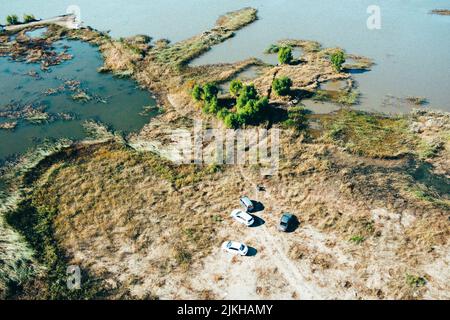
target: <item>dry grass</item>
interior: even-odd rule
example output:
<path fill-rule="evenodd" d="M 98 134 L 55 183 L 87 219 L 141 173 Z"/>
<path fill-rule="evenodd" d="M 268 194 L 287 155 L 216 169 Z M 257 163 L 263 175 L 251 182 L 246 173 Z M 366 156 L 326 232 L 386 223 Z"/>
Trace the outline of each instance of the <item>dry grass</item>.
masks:
<path fill-rule="evenodd" d="M 193 265 L 210 252 L 212 246 L 220 242 L 217 233 L 222 220 L 216 218 L 226 213 L 227 201 L 220 196 L 226 191 L 234 190 L 236 199 L 240 193 L 235 181 L 217 183 L 216 179 L 221 173 L 215 173 L 208 169 L 195 166 L 175 166 L 150 154 L 140 154 L 113 144 L 106 144 L 68 152 L 64 158 L 42 170 L 32 197 L 33 206 L 39 210 L 53 210 L 57 212 L 53 221 L 57 244 L 67 255 L 67 263 L 78 265 L 95 277 L 100 277 L 106 288 L 113 291 L 116 296 L 128 287 L 131 296 L 141 297 L 147 294 L 153 294 L 158 286 L 154 284 L 170 274 L 172 278 L 178 273 L 188 272 Z"/>
<path fill-rule="evenodd" d="M 431 14 L 441 15 L 445 16 L 449 16 L 450 14 L 450 10 L 446 9 L 435 9 L 431 11 Z"/>
<path fill-rule="evenodd" d="M 267 299 L 271 296 L 280 292 L 283 292 L 283 290 L 287 285 L 286 279 L 284 279 L 277 268 L 258 268 L 256 271 L 257 278 L 256 276 L 257 282 L 256 293 L 261 297 Z"/>

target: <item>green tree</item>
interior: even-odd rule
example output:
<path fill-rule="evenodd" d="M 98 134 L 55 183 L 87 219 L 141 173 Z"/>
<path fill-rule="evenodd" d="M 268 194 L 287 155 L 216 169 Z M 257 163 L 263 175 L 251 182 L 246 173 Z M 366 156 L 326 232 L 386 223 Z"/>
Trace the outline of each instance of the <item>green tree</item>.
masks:
<path fill-rule="evenodd" d="M 209 101 L 205 101 L 205 108 L 207 108 L 207 112 L 205 113 L 216 114 L 218 113 L 220 109 L 217 96 L 213 96 Z"/>
<path fill-rule="evenodd" d="M 272 84 L 272 88 L 275 93 L 280 96 L 285 96 L 289 94 L 291 90 L 292 85 L 292 81 L 290 78 L 286 77 L 281 77 L 279 78 L 275 78 Z"/>
<path fill-rule="evenodd" d="M 200 85 L 196 84 L 193 89 L 191 93 L 192 96 L 195 101 L 201 101 L 203 96 L 203 89 Z"/>
<path fill-rule="evenodd" d="M 342 66 L 345 62 L 345 55 L 343 51 L 341 50 L 337 50 L 331 54 L 331 61 L 335 71 L 339 72 L 342 70 Z"/>
<path fill-rule="evenodd" d="M 6 18 L 7 25 L 15 25 L 19 24 L 18 16 L 14 14 L 12 15 L 8 15 Z"/>
<path fill-rule="evenodd" d="M 24 14 L 23 19 L 24 23 L 27 23 L 31 22 L 36 21 L 35 16 L 31 14 Z"/>
<path fill-rule="evenodd" d="M 268 105 L 268 99 L 265 97 L 257 99 L 252 99 L 248 100 L 246 104 L 237 108 L 237 114 L 240 118 L 242 124 L 255 124 L 259 123 L 262 119 L 263 111 Z"/>
<path fill-rule="evenodd" d="M 280 47 L 278 51 L 278 59 L 280 64 L 290 64 L 292 61 L 293 57 L 292 53 L 292 49 L 289 47 Z"/>
<path fill-rule="evenodd" d="M 219 89 L 216 84 L 212 83 L 208 83 L 203 86 L 203 100 L 208 102 L 212 100 L 213 98 L 217 98 L 218 92 L 219 94 Z"/>
<path fill-rule="evenodd" d="M 237 104 L 236 104 L 238 109 L 244 106 L 251 100 L 257 99 L 258 95 L 258 93 L 256 89 L 252 83 L 251 85 L 247 85 L 243 86 L 239 93 L 239 95 L 237 100 Z"/>
<path fill-rule="evenodd" d="M 225 120 L 226 118 L 230 113 L 230 111 L 229 110 L 225 108 L 221 108 L 217 113 L 217 117 L 222 120 Z"/>
<path fill-rule="evenodd" d="M 236 80 L 232 80 L 230 84 L 230 92 L 233 97 L 238 97 L 239 94 L 243 87 L 243 83 L 238 79 L 234 79 Z"/>
<path fill-rule="evenodd" d="M 235 113 L 230 113 L 225 117 L 224 122 L 226 126 L 226 127 L 235 129 L 241 126 L 242 124 L 242 122 L 240 116 Z"/>

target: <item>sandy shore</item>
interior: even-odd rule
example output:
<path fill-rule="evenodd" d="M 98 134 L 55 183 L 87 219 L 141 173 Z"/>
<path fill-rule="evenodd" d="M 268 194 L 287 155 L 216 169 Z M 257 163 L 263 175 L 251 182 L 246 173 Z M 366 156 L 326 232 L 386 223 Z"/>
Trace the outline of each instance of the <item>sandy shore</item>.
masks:
<path fill-rule="evenodd" d="M 70 29 L 77 29 L 81 26 L 77 21 L 75 14 L 68 14 L 46 19 L 40 20 L 22 24 L 6 26 L 5 29 L 6 31 L 15 32 L 19 31 L 23 29 L 33 27 L 40 26 L 44 26 L 50 24 L 54 24 Z"/>

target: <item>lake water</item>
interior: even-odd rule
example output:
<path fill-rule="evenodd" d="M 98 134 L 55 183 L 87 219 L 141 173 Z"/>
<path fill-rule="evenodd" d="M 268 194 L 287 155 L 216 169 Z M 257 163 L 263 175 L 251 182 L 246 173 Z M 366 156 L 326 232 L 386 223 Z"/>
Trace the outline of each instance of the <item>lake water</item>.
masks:
<path fill-rule="evenodd" d="M 80 6 L 82 21 L 100 30 L 111 30 L 111 34 L 115 37 L 144 33 L 156 38 L 166 38 L 177 41 L 196 34 L 211 27 L 218 16 L 226 12 L 248 6 L 256 7 L 259 11 L 259 20 L 241 31 L 232 39 L 217 46 L 193 63 L 200 64 L 237 61 L 253 56 L 264 59 L 274 59 L 263 54 L 264 49 L 277 40 L 285 38 L 295 38 L 317 40 L 325 46 L 340 46 L 352 53 L 360 54 L 373 58 L 377 64 L 371 72 L 355 75 L 362 95 L 361 104 L 358 108 L 386 112 L 405 112 L 412 108 L 390 97 L 424 96 L 431 102 L 425 107 L 450 111 L 450 17 L 430 15 L 429 11 L 436 8 L 450 8 L 449 0 L 381 0 L 374 2 L 370 0 L 322 0 L 318 1 L 302 0 L 279 0 L 275 1 L 259 0 L 135 0 L 131 2 L 122 0 L 18 0 L 1 3 L 2 14 L 16 13 L 20 15 L 26 12 L 33 13 L 39 18 L 64 13 L 68 5 Z M 368 6 L 374 4 L 379 5 L 381 10 L 381 30 L 369 30 L 365 24 L 369 15 L 366 11 Z"/>
<path fill-rule="evenodd" d="M 68 52 L 75 57 L 57 66 L 51 67 L 50 72 L 42 72 L 37 64 L 29 64 L 11 61 L 6 58 L 0 58 L 0 112 L 5 111 L 8 104 L 28 105 L 29 104 L 42 105 L 45 111 L 53 119 L 39 123 L 33 123 L 24 119 L 15 120 L 0 117 L 0 122 L 18 121 L 17 127 L 13 130 L 0 129 L 0 160 L 21 153 L 45 140 L 51 140 L 64 137 L 79 139 L 85 137 L 85 131 L 82 125 L 86 120 L 100 121 L 115 130 L 125 133 L 137 131 L 144 126 L 157 111 L 145 112 L 143 107 L 156 105 L 155 101 L 147 91 L 139 89 L 134 81 L 126 79 L 118 79 L 109 74 L 101 74 L 95 70 L 102 65 L 102 58 L 97 49 L 88 44 L 76 41 L 61 41 L 56 44 L 58 50 L 65 46 L 70 47 Z M 54 89 L 62 86 L 68 80 L 80 81 L 80 88 L 94 99 L 84 102 L 72 99 L 74 93 L 67 90 L 48 95 L 44 93 L 49 89 Z M 37 77 L 30 76 L 30 72 L 39 76 Z"/>

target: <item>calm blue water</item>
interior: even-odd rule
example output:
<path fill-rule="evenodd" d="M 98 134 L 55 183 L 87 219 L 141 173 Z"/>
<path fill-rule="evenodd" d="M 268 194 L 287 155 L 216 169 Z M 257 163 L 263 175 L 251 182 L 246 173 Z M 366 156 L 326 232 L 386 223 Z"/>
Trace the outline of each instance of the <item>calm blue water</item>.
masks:
<path fill-rule="evenodd" d="M 5 110 L 6 105 L 16 102 L 23 105 L 35 103 L 44 104 L 46 113 L 57 117 L 55 121 L 34 124 L 24 120 L 11 120 L 0 117 L 0 122 L 11 121 L 18 121 L 18 126 L 14 131 L 0 129 L 0 160 L 15 154 L 22 153 L 28 149 L 45 140 L 66 137 L 77 139 L 85 138 L 85 132 L 82 125 L 85 120 L 95 120 L 106 124 L 113 129 L 126 133 L 138 130 L 147 123 L 153 114 L 142 114 L 144 106 L 155 105 L 155 101 L 147 91 L 140 90 L 135 82 L 127 79 L 118 79 L 109 74 L 100 74 L 95 70 L 102 65 L 102 59 L 97 49 L 85 43 L 73 41 L 62 41 L 56 45 L 61 49 L 63 45 L 70 46 L 69 53 L 73 55 L 74 59 L 50 68 L 50 72 L 43 72 L 39 69 L 39 65 L 10 61 L 6 58 L 0 58 L 0 112 Z M 43 92 L 50 88 L 56 88 L 62 85 L 67 80 L 76 80 L 81 82 L 81 89 L 85 91 L 90 95 L 99 98 L 83 103 L 72 99 L 72 92 L 62 92 L 52 95 L 45 95 Z M 75 120 L 65 121 L 56 115 L 60 113 L 70 114 Z M 41 79 L 36 79 L 27 74 L 31 71 L 37 72 Z M 105 99 L 107 104 L 97 101 Z"/>
<path fill-rule="evenodd" d="M 41 18 L 64 13 L 68 5 L 74 4 L 80 6 L 82 19 L 85 23 L 101 30 L 111 30 L 111 34 L 116 37 L 144 33 L 156 38 L 168 38 L 174 42 L 196 34 L 211 27 L 218 16 L 226 12 L 248 6 L 259 8 L 259 21 L 239 32 L 236 37 L 218 46 L 195 62 L 199 64 L 242 60 L 251 56 L 266 58 L 262 53 L 269 44 L 283 38 L 297 38 L 318 40 L 326 46 L 341 46 L 350 52 L 369 56 L 377 62 L 372 72 L 356 75 L 363 96 L 361 108 L 383 111 L 408 111 L 403 106 L 385 105 L 388 94 L 399 97 L 414 96 L 425 96 L 431 101 L 428 107 L 450 111 L 450 17 L 430 15 L 429 10 L 437 8 L 450 8 L 449 0 L 380 0 L 375 2 L 371 0 L 317 0 L 280 0 L 276 1 L 260 0 L 136 0 L 132 1 L 116 0 L 15 0 L 1 3 L 0 8 L 4 14 L 15 13 L 20 15 L 26 12 L 32 13 Z M 366 28 L 367 6 L 377 4 L 381 7 L 382 29 L 370 31 Z"/>

